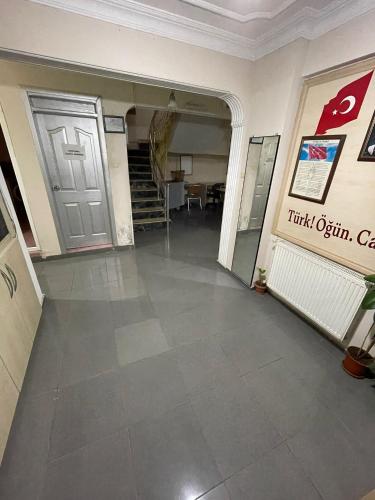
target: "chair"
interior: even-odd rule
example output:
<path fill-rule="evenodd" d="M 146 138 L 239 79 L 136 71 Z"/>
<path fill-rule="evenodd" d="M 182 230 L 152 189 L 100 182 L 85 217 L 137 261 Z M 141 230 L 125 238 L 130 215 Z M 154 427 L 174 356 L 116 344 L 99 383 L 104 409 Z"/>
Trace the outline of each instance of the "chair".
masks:
<path fill-rule="evenodd" d="M 202 200 L 204 192 L 204 185 L 202 184 L 189 184 L 187 188 L 187 200 L 188 210 L 190 213 L 190 201 L 193 200 L 199 200 L 199 202 L 201 210 L 202 210 Z"/>
<path fill-rule="evenodd" d="M 222 199 L 222 194 L 219 189 L 220 188 L 224 186 L 224 183 L 217 183 L 212 186 L 213 198 L 213 202 L 216 206 L 216 203 L 220 203 Z"/>

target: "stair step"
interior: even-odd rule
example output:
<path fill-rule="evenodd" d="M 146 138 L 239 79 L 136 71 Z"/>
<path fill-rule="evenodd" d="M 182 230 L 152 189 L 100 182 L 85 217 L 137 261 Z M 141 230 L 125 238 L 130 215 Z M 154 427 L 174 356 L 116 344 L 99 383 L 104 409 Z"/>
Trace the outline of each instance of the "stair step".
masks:
<path fill-rule="evenodd" d="M 140 175 L 144 176 L 147 175 L 151 177 L 152 179 L 151 172 L 141 172 L 129 171 L 129 173 L 130 177 L 135 175 L 139 176 Z M 139 178 L 141 179 L 145 178 L 143 177 Z"/>
<path fill-rule="evenodd" d="M 152 178 L 148 179 L 144 179 L 144 178 L 142 179 L 130 179 L 130 182 L 133 183 L 151 183 L 153 182 Z"/>
<path fill-rule="evenodd" d="M 159 202 L 163 201 L 163 199 L 156 197 L 141 197 L 137 198 L 132 198 L 132 203 L 144 202 L 153 201 L 159 201 Z"/>
<path fill-rule="evenodd" d="M 150 207 L 134 208 L 132 211 L 133 214 L 135 214 L 147 212 L 162 212 L 164 211 L 164 207 L 162 206 L 152 206 Z"/>
<path fill-rule="evenodd" d="M 157 217 L 153 218 L 134 219 L 132 224 L 137 225 L 149 224 L 158 223 L 167 222 L 167 219 L 164 217 Z"/>
<path fill-rule="evenodd" d="M 131 192 L 144 192 L 157 191 L 157 188 L 155 187 L 142 187 L 140 188 L 131 188 Z"/>

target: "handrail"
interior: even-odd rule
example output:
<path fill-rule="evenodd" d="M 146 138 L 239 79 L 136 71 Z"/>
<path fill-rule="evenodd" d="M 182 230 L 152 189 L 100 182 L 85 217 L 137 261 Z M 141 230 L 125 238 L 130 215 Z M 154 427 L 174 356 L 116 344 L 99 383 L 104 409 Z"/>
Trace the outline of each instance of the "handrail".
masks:
<path fill-rule="evenodd" d="M 175 113 L 168 111 L 156 111 L 151 121 L 149 133 L 150 151 L 150 160 L 153 179 L 157 187 L 159 199 L 162 195 L 166 200 L 165 180 L 166 182 L 166 172 L 168 157 L 168 150 L 172 136 L 173 128 L 175 121 Z"/>

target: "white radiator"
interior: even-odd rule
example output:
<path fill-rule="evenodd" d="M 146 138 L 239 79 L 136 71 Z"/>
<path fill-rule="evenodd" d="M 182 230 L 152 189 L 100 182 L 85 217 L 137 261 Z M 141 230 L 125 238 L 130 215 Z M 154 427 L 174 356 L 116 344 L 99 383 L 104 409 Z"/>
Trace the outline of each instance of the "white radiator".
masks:
<path fill-rule="evenodd" d="M 279 296 L 336 338 L 342 340 L 347 332 L 366 292 L 363 276 L 325 258 L 283 240 L 277 240 L 268 283 L 269 288 Z"/>

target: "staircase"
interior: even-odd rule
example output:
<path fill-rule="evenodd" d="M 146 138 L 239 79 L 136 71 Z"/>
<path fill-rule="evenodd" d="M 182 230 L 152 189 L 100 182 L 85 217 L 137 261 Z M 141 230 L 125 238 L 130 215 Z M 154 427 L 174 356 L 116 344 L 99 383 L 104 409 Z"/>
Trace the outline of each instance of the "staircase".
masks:
<path fill-rule="evenodd" d="M 128 149 L 128 158 L 133 220 L 134 231 L 151 229 L 151 227 L 161 227 L 167 222 L 165 201 L 163 191 L 154 179 L 150 161 L 150 149 L 148 143 L 142 143 L 138 149 Z"/>

